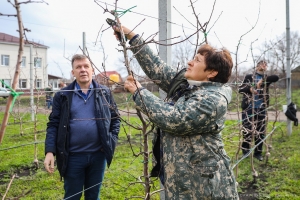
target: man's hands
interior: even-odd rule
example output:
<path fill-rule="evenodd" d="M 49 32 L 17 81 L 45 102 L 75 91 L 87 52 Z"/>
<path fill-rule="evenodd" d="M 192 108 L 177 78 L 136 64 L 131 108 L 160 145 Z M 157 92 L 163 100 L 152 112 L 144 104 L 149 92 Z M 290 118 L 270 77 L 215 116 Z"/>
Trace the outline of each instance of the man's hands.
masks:
<path fill-rule="evenodd" d="M 54 156 L 52 152 L 48 152 L 46 155 L 44 162 L 44 166 L 47 172 L 52 173 L 54 172 Z"/>
<path fill-rule="evenodd" d="M 258 93 L 256 89 L 252 87 L 251 86 L 250 91 L 251 93 L 256 95 Z"/>
<path fill-rule="evenodd" d="M 124 88 L 128 90 L 129 92 L 133 94 L 137 89 L 142 87 L 141 85 L 138 81 L 134 80 L 132 76 L 128 76 L 127 79 L 124 84 Z"/>
<path fill-rule="evenodd" d="M 263 82 L 263 79 L 260 79 L 257 83 L 256 85 L 257 89 L 261 89 L 261 86 Z"/>
<path fill-rule="evenodd" d="M 251 87 L 250 90 L 250 92 L 256 95 L 257 93 L 258 95 L 258 91 L 256 91 L 261 89 L 262 82 L 263 84 L 263 79 L 261 79 L 257 82 L 256 87 L 256 88 Z"/>

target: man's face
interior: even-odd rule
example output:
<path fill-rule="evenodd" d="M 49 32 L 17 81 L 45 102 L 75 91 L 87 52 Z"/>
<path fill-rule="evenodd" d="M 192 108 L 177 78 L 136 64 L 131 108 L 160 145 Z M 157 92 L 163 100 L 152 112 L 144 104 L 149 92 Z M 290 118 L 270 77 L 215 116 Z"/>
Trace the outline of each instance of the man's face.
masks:
<path fill-rule="evenodd" d="M 267 63 L 262 63 L 258 66 L 257 70 L 261 72 L 263 72 L 267 71 Z"/>
<path fill-rule="evenodd" d="M 89 60 L 87 58 L 83 58 L 85 59 L 76 60 L 73 62 L 72 71 L 72 75 L 75 77 L 78 84 L 90 84 L 92 80 L 92 76 L 94 71 Z"/>

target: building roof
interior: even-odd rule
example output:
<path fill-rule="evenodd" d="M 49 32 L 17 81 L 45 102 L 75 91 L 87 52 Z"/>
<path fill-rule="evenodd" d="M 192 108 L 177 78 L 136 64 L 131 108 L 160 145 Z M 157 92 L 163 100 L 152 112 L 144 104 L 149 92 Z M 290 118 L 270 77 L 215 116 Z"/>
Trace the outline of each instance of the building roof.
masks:
<path fill-rule="evenodd" d="M 6 43 L 15 44 L 19 44 L 19 38 L 8 34 L 2 33 L 0 31 L 0 43 Z M 25 40 L 25 44 L 32 44 L 38 47 L 47 48 L 48 48 L 48 47 L 39 43 L 33 42 L 34 41 L 29 41 Z"/>
<path fill-rule="evenodd" d="M 112 79 L 113 81 L 118 82 L 122 82 L 122 78 L 120 74 L 116 71 L 106 71 L 104 72 L 100 72 L 100 73 L 96 75 L 96 80 L 98 76 L 98 79 L 99 77 L 101 81 L 101 78 L 108 77 Z M 113 79 L 111 76 L 112 75 L 118 75 L 119 79 L 118 77 L 118 80 Z"/>
<path fill-rule="evenodd" d="M 63 77 L 56 76 L 54 75 L 48 74 L 48 79 L 63 79 Z"/>
<path fill-rule="evenodd" d="M 300 64 L 299 66 L 295 68 L 292 70 L 290 71 L 293 72 L 300 72 Z"/>

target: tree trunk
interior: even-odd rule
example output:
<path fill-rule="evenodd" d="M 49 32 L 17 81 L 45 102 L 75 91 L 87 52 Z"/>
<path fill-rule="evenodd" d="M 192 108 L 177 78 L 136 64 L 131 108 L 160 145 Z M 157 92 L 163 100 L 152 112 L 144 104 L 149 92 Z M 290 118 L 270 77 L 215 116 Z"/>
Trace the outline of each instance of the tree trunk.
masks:
<path fill-rule="evenodd" d="M 18 23 L 19 31 L 19 47 L 18 56 L 17 60 L 16 67 L 13 80 L 12 89 L 15 91 L 16 88 L 18 83 L 20 71 L 20 67 L 22 60 L 23 51 L 24 47 L 24 37 L 23 39 L 24 32 L 21 14 L 20 6 L 18 2 L 18 0 L 15 0 L 15 7 L 17 14 Z M 11 104 L 12 106 L 13 98 L 13 97 L 14 96 L 10 95 L 7 101 L 6 107 L 4 115 L 2 122 L 0 133 L 0 144 L 1 144 L 3 139 L 7 124 L 9 116 L 9 111 Z"/>

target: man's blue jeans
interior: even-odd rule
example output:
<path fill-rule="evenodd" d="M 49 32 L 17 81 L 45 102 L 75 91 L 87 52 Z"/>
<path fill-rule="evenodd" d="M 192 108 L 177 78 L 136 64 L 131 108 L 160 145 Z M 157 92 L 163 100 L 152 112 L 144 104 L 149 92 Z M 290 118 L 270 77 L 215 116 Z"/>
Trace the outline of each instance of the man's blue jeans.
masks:
<path fill-rule="evenodd" d="M 47 107 L 49 110 L 52 104 L 52 102 L 50 101 L 46 101 L 47 105 Z"/>
<path fill-rule="evenodd" d="M 254 113 L 252 113 L 252 108 L 248 108 L 247 110 L 243 110 L 242 115 L 242 123 L 245 130 L 243 132 L 244 142 L 243 140 L 242 146 L 243 154 L 248 153 L 252 139 L 252 128 L 257 130 L 256 131 L 255 140 L 255 146 L 265 138 L 266 122 L 266 110 L 263 108 L 254 108 Z M 263 143 L 262 141 L 255 149 L 254 154 L 257 155 L 262 155 Z M 253 125 L 252 123 L 252 119 L 254 123 Z"/>
<path fill-rule="evenodd" d="M 85 200 L 99 200 L 100 190 L 102 183 L 104 175 L 106 164 L 106 159 L 103 151 L 91 153 L 70 153 L 66 173 L 64 179 L 64 184 L 65 194 L 64 199 L 73 200 L 78 200 L 81 198 L 83 189 L 84 189 L 84 194 Z"/>

